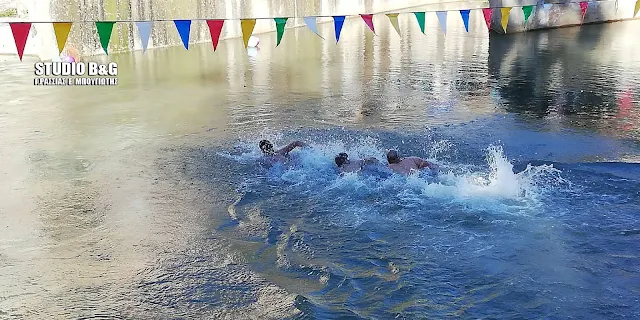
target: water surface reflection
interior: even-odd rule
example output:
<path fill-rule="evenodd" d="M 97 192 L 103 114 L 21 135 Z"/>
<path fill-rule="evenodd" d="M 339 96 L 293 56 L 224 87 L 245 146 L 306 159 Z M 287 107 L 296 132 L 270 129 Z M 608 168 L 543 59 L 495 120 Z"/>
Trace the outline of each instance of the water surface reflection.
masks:
<path fill-rule="evenodd" d="M 249 57 L 238 40 L 225 41 L 214 54 L 210 44 L 195 45 L 189 52 L 180 47 L 106 57 L 119 63 L 120 86 L 79 88 L 33 87 L 31 63 L 2 62 L 1 92 L 7 97 L 0 114 L 0 192 L 0 289 L 0 314 L 28 318 L 57 317 L 192 317 L 198 315 L 232 318 L 280 318 L 304 314 L 317 317 L 361 314 L 375 316 L 428 314 L 431 307 L 465 316 L 464 309 L 500 310 L 489 297 L 505 293 L 487 285 L 485 294 L 463 308 L 459 304 L 431 303 L 425 290 L 410 291 L 418 298 L 398 294 L 394 303 L 385 305 L 366 283 L 359 283 L 372 294 L 344 299 L 342 291 L 310 308 L 303 300 L 326 287 L 326 279 L 295 277 L 280 270 L 277 253 L 290 247 L 263 247 L 273 243 L 300 244 L 295 226 L 307 219 L 326 219 L 314 204 L 300 208 L 301 220 L 275 219 L 267 207 L 257 206 L 238 231 L 260 240 L 233 237 L 218 228 L 229 217 L 229 206 L 238 200 L 239 181 L 256 173 L 239 164 L 214 158 L 217 151 L 228 152 L 239 138 L 252 141 L 264 136 L 277 138 L 283 134 L 311 140 L 326 134 L 324 142 L 354 143 L 381 134 L 384 141 L 418 153 L 428 153 L 426 130 L 458 125 L 463 128 L 445 133 L 454 146 L 443 157 L 458 164 L 482 162 L 481 146 L 501 140 L 523 160 L 582 161 L 592 158 L 637 159 L 637 153 L 628 140 L 638 140 L 638 76 L 640 69 L 636 49 L 628 39 L 640 25 L 639 21 L 489 38 L 480 12 L 471 14 L 471 33 L 465 33 L 461 21 L 450 19 L 446 37 L 439 31 L 436 19 L 428 19 L 426 36 L 420 33 L 413 16 L 401 18 L 402 37 L 395 33 L 384 16 L 375 19 L 379 34 L 373 36 L 360 19 L 347 20 L 339 44 L 332 42 L 333 25 L 321 25 L 324 42 L 304 28 L 288 30 L 281 45 L 275 49 L 275 34 L 262 34 L 259 54 Z M 567 138 L 552 143 L 529 132 L 560 132 L 578 127 L 596 137 Z M 379 271 L 388 282 L 405 275 L 417 281 L 408 261 L 400 275 Z M 531 314 L 553 314 L 554 303 L 543 299 Z M 375 248 L 381 256 L 401 243 L 377 229 L 392 246 Z M 343 262 L 322 255 L 313 263 L 326 267 Z M 352 272 L 370 274 L 373 270 L 354 261 Z M 410 241 L 399 251 L 414 259 Z M 329 249 L 320 240 L 307 243 L 310 247 Z M 329 307 L 347 301 L 349 312 Z M 414 225 L 404 231 L 416 235 L 423 226 Z M 579 141 L 585 150 L 568 152 Z M 376 308 L 364 310 L 367 301 L 375 302 Z M 619 145 L 607 137 L 626 139 Z M 470 270 L 468 265 L 448 270 Z M 185 155 L 185 149 L 202 151 Z M 476 211 L 464 219 L 480 216 Z M 256 252 L 268 252 L 257 259 Z M 550 234 L 562 238 L 563 232 Z M 459 241 L 463 238 L 438 238 Z"/>

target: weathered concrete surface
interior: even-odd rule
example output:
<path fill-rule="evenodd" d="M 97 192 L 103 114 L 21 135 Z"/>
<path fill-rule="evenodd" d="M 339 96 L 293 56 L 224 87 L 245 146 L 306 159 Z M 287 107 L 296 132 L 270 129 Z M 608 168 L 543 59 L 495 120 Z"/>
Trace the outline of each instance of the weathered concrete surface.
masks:
<path fill-rule="evenodd" d="M 563 27 L 584 24 L 605 22 L 632 19 L 635 4 L 635 0 L 590 1 L 583 21 L 582 22 L 581 11 L 579 1 L 562 1 L 554 0 L 545 2 L 552 5 L 548 12 L 544 10 L 543 5 L 544 1 L 518 0 L 489 0 L 490 6 L 499 9 L 494 9 L 492 16 L 492 29 L 500 33 L 504 33 L 501 24 L 501 15 L 499 7 L 504 7 L 513 6 L 512 10 L 509 16 L 509 21 L 507 29 L 507 33 L 520 32 L 539 29 Z M 524 22 L 524 14 L 521 7 L 529 5 L 534 5 L 535 7 L 532 14 L 526 24 Z"/>
<path fill-rule="evenodd" d="M 66 48 L 76 48 L 83 55 L 103 54 L 93 20 L 166 20 L 154 22 L 149 47 L 182 46 L 181 41 L 172 20 L 177 19 L 203 19 L 192 23 L 190 43 L 210 42 L 209 30 L 204 19 L 233 19 L 225 22 L 221 39 L 241 37 L 240 19 L 249 17 L 264 18 L 283 16 L 296 17 L 288 20 L 287 28 L 304 26 L 303 16 L 325 16 L 318 19 L 318 23 L 331 22 L 330 15 L 354 15 L 365 13 L 427 11 L 427 19 L 437 19 L 434 10 L 451 10 L 449 19 L 459 19 L 456 9 L 478 9 L 486 7 L 514 6 L 509 17 L 508 33 L 543 28 L 581 24 L 580 8 L 577 2 L 570 4 L 556 4 L 546 13 L 539 4 L 525 26 L 521 5 L 535 5 L 536 2 L 517 0 L 466 1 L 454 2 L 442 0 L 432 0 L 426 6 L 424 0 L 398 0 L 394 1 L 376 0 L 349 1 L 329 0 L 277 0 L 273 1 L 255 0 L 188 0 L 182 1 L 170 0 L 0 0 L 9 5 L 13 4 L 18 8 L 19 20 L 44 21 L 86 21 L 74 23 Z M 34 24 L 24 55 L 33 55 L 44 60 L 54 59 L 59 56 L 51 23 Z M 632 18 L 635 0 L 620 0 L 607 2 L 591 3 L 584 19 L 585 23 L 600 22 Z M 110 53 L 142 49 L 138 32 L 134 23 L 117 23 L 113 32 L 109 49 Z M 3 23 L 0 27 L 0 54 L 17 54 L 9 26 Z M 272 19 L 258 19 L 253 34 L 275 31 L 275 24 Z M 492 27 L 496 32 L 502 32 L 500 9 L 494 9 Z M 388 25 L 380 27 L 392 28 Z"/>
<path fill-rule="evenodd" d="M 375 13 L 387 11 L 394 11 L 423 4 L 424 0 L 399 0 L 391 2 L 383 0 L 346 1 L 332 0 L 280 0 L 274 1 L 252 0 L 190 0 L 184 1 L 163 0 L 20 0 L 18 5 L 26 9 L 19 12 L 21 20 L 42 21 L 87 21 L 74 23 L 66 46 L 76 48 L 84 55 L 103 54 L 93 20 L 165 20 L 154 23 L 148 48 L 183 45 L 171 19 L 203 19 L 202 21 L 194 21 L 191 28 L 190 43 L 195 43 L 211 41 L 208 28 L 204 19 L 234 19 L 225 22 L 221 39 L 241 36 L 240 19 L 249 17 L 256 18 L 266 18 L 282 16 L 296 17 L 289 20 L 287 24 L 288 28 L 304 26 L 303 16 L 356 15 L 362 13 Z M 42 59 L 47 60 L 58 56 L 52 24 L 35 24 L 24 55 L 35 55 Z M 109 49 L 110 53 L 142 49 L 135 23 L 118 23 L 114 28 Z M 8 25 L 3 25 L 0 34 L 5 35 L 0 41 L 6 42 L 0 47 L 0 53 L 15 54 L 16 52 Z M 258 19 L 254 30 L 255 34 L 275 31 L 275 22 L 271 19 Z M 445 2 L 441 0 L 431 0 L 435 6 Z M 318 23 L 330 21 L 330 18 L 319 18 Z"/>

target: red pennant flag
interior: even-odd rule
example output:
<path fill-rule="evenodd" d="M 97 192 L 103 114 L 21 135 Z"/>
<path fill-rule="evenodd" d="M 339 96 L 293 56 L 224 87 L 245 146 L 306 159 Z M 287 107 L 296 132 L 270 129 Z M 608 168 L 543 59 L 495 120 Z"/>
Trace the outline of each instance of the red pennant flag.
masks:
<path fill-rule="evenodd" d="M 588 7 L 589 5 L 589 3 L 585 1 L 579 3 L 581 9 L 582 21 L 583 21 Z"/>
<path fill-rule="evenodd" d="M 207 20 L 207 25 L 208 25 L 214 49 L 214 51 L 216 50 L 221 32 L 222 29 L 224 24 L 224 20 Z"/>
<path fill-rule="evenodd" d="M 491 28 L 491 22 L 493 10 L 492 8 L 483 8 L 482 10 L 487 27 L 490 31 Z"/>
<path fill-rule="evenodd" d="M 372 19 L 373 18 L 373 14 L 362 14 L 360 15 L 366 24 L 367 24 L 371 31 L 375 33 L 374 27 Z"/>
<path fill-rule="evenodd" d="M 19 22 L 17 23 L 10 23 L 10 25 L 14 39 L 15 44 L 19 55 L 20 61 L 22 61 L 23 54 L 31 27 L 32 23 Z"/>

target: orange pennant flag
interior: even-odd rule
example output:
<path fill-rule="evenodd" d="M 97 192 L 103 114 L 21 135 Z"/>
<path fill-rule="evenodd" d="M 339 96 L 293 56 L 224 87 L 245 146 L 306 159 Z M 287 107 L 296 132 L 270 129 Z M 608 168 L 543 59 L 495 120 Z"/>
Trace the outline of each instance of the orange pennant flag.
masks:
<path fill-rule="evenodd" d="M 72 26 L 72 23 L 68 22 L 54 22 L 53 25 L 54 30 L 59 50 L 59 53 L 62 53 Z"/>
<path fill-rule="evenodd" d="M 251 36 L 256 23 L 256 19 L 242 19 L 241 22 L 241 26 L 243 39 L 245 48 L 248 48 L 248 43 L 249 39 Z"/>
<path fill-rule="evenodd" d="M 10 23 L 10 25 L 14 39 L 15 44 L 21 61 L 23 56 L 24 51 L 28 37 L 32 24 L 23 22 L 17 22 L 15 23 Z"/>

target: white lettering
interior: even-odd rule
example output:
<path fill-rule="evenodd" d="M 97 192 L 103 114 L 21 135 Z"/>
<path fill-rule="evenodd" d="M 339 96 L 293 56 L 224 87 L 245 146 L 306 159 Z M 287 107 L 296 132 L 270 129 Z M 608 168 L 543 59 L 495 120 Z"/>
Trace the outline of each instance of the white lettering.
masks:
<path fill-rule="evenodd" d="M 117 76 L 118 70 L 117 63 L 113 62 L 110 62 L 108 66 L 108 75 L 113 76 Z"/>
<path fill-rule="evenodd" d="M 44 74 L 44 63 L 40 62 L 36 62 L 34 66 L 35 70 L 35 72 L 34 72 L 36 76 L 43 76 Z"/>
<path fill-rule="evenodd" d="M 95 62 L 89 62 L 88 69 L 88 75 L 90 76 L 94 76 L 98 75 L 98 64 Z"/>
<path fill-rule="evenodd" d="M 74 65 L 73 65 L 70 63 L 62 63 L 61 68 L 61 75 L 65 76 L 69 76 L 72 75 L 72 69 Z"/>
<path fill-rule="evenodd" d="M 59 76 L 61 75 L 62 63 L 58 63 L 60 62 L 56 63 L 52 63 L 51 69 L 51 73 L 46 75 L 52 75 Z"/>
<path fill-rule="evenodd" d="M 87 69 L 85 64 L 81 62 L 80 63 L 72 62 L 38 62 L 34 64 L 34 74 L 37 76 L 80 76 L 85 75 Z M 90 63 L 90 65 L 93 65 L 93 69 L 94 75 L 98 75 L 98 68 L 99 68 L 97 63 Z"/>
<path fill-rule="evenodd" d="M 83 63 L 77 63 L 76 66 L 76 73 L 73 75 L 77 76 L 81 76 L 85 74 L 86 72 L 86 65 Z"/>

